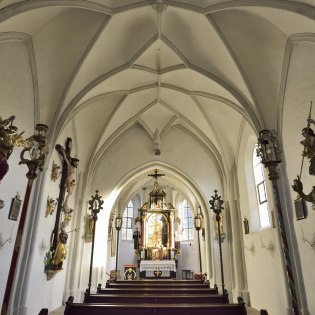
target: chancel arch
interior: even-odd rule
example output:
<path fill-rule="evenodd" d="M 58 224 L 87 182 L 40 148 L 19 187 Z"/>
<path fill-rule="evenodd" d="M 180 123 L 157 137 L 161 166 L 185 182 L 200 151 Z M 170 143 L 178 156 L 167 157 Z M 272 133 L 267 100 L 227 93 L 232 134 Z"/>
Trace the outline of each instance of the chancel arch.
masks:
<path fill-rule="evenodd" d="M 189 177 L 181 171 L 167 164 L 155 161 L 138 168 L 123 178 L 120 182 L 115 191 L 110 192 L 108 199 L 104 198 L 106 205 L 110 206 L 111 211 L 100 213 L 99 226 L 104 226 L 98 228 L 97 231 L 108 229 L 106 226 L 112 221 L 112 233 L 116 233 L 112 220 L 119 212 L 122 216 L 126 206 L 130 200 L 135 200 L 134 204 L 138 206 L 148 201 L 149 193 L 154 183 L 147 175 L 151 173 L 156 169 L 165 174 L 165 179 L 162 183 L 168 186 L 167 190 L 169 197 L 168 201 L 171 203 L 175 202 L 179 206 L 184 199 L 189 200 L 189 203 L 192 207 L 192 216 L 195 216 L 198 206 L 201 207 L 204 218 L 204 226 L 206 231 L 206 235 L 204 245 L 205 250 L 202 256 L 204 272 L 208 273 L 209 277 L 213 276 L 213 267 L 211 263 L 212 259 L 211 248 L 212 248 L 211 231 L 213 224 L 209 222 L 213 219 L 209 217 L 209 207 L 207 204 L 208 201 L 201 195 L 201 189 L 198 189 Z M 99 266 L 103 271 L 103 273 L 99 273 L 99 277 L 98 281 L 106 279 L 106 273 L 110 271 L 108 268 L 114 269 L 115 257 L 108 254 L 106 265 L 104 261 Z M 111 245 L 103 234 L 98 234 L 96 240 L 97 248 L 102 248 L 107 247 L 107 253 L 110 252 Z M 197 252 L 197 244 L 195 244 L 194 251 L 195 255 Z M 128 243 L 130 244 L 125 246 L 132 246 L 132 241 Z M 135 255 L 132 262 L 136 262 Z M 134 213 L 138 212 L 135 206 Z M 198 238 L 195 236 L 195 243 Z M 111 196 L 116 196 L 111 200 Z M 187 246 L 191 246 L 188 241 Z M 103 215 L 107 218 L 102 219 Z M 112 240 L 117 239 L 113 236 Z M 133 250 L 130 254 L 134 255 Z M 196 273 L 199 268 L 196 267 Z"/>

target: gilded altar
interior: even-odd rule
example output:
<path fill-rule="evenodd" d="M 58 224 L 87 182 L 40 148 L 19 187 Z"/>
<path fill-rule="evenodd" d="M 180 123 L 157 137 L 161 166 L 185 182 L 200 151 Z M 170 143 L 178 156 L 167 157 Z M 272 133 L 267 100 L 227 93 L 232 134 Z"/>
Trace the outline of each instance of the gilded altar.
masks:
<path fill-rule="evenodd" d="M 166 194 L 159 185 L 157 179 L 160 174 L 157 174 L 157 169 L 154 175 L 149 175 L 155 177 L 154 188 L 150 193 L 150 198 L 149 202 L 144 203 L 142 207 L 138 209 L 138 220 L 137 218 L 140 240 L 134 243 L 139 245 L 135 253 L 139 256 L 139 266 L 146 261 L 156 261 L 154 262 L 163 261 L 172 261 L 175 267 L 177 263 L 176 259 L 179 254 L 179 250 L 175 244 L 175 234 L 174 225 L 176 214 L 176 210 L 171 203 L 166 203 Z M 171 270 L 171 276 L 174 277 L 174 272 L 176 275 L 176 267 L 175 270 Z"/>

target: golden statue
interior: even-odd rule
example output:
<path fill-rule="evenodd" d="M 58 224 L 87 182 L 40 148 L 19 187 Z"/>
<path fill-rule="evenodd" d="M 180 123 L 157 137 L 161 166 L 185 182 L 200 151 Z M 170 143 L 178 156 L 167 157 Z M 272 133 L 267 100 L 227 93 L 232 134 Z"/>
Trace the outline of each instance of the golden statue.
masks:
<path fill-rule="evenodd" d="M 46 212 L 45 217 L 49 216 L 47 215 L 52 215 L 55 209 L 55 207 L 57 203 L 58 202 L 53 199 L 54 198 L 49 198 L 49 195 L 47 198 Z"/>
<path fill-rule="evenodd" d="M 51 174 L 51 179 L 53 182 L 57 182 L 56 181 L 59 177 L 61 173 L 61 167 L 58 165 L 53 161 L 52 169 Z"/>
<path fill-rule="evenodd" d="M 65 228 L 65 222 L 62 222 L 60 232 L 58 238 L 58 242 L 56 250 L 54 256 L 52 260 L 53 265 L 57 268 L 55 269 L 62 269 L 62 265 L 65 258 L 66 258 L 67 252 L 67 243 L 68 235 L 64 228 Z"/>
<path fill-rule="evenodd" d="M 220 218 L 219 223 L 220 233 L 222 239 L 223 237 L 224 239 L 225 235 L 223 227 L 223 212 L 221 211 L 219 215 Z M 218 224 L 216 219 L 216 215 L 214 212 L 213 219 L 214 219 L 215 231 L 216 236 L 218 239 Z"/>

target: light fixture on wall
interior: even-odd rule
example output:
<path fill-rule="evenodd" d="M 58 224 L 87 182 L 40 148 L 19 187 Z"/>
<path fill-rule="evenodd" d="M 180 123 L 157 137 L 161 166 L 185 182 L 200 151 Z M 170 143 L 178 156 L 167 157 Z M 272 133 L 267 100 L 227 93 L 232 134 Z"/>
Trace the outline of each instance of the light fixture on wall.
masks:
<path fill-rule="evenodd" d="M 38 177 L 38 171 L 42 171 L 47 154 L 47 147 L 46 134 L 48 130 L 48 126 L 41 124 L 37 124 L 35 127 L 35 134 L 23 141 L 24 145 L 24 149 L 20 152 L 21 160 L 18 164 L 26 164 L 28 171 L 26 174 L 28 181 L 23 203 L 18 229 L 11 261 L 9 273 L 4 296 L 3 301 L 1 314 L 7 314 L 10 297 L 12 288 L 20 250 L 26 218 L 28 206 L 31 194 L 33 182 Z"/>
<path fill-rule="evenodd" d="M 272 188 L 277 215 L 278 220 L 278 224 L 280 231 L 280 237 L 282 248 L 288 283 L 288 287 L 291 297 L 291 302 L 295 315 L 300 314 L 298 304 L 296 290 L 292 271 L 293 267 L 291 261 L 289 249 L 287 236 L 285 228 L 283 213 L 281 205 L 280 196 L 277 184 L 277 180 L 279 179 L 279 175 L 277 169 L 278 164 L 281 163 L 281 154 L 277 138 L 273 135 L 271 131 L 267 130 L 262 130 L 259 132 L 259 136 L 257 140 L 257 156 L 261 158 L 261 162 L 268 170 L 268 177 L 272 184 Z"/>
<path fill-rule="evenodd" d="M 85 300 L 90 293 L 90 292 L 92 277 L 93 259 L 94 253 L 95 235 L 96 227 L 96 223 L 98 218 L 98 214 L 103 208 L 102 206 L 104 202 L 98 194 L 98 190 L 96 190 L 95 196 L 91 196 L 91 198 L 88 202 L 89 206 L 89 210 L 91 210 L 93 226 L 92 229 L 93 232 L 92 237 L 92 241 L 91 256 L 90 261 L 89 280 L 88 287 L 85 293 Z"/>
<path fill-rule="evenodd" d="M 217 226 L 219 246 L 220 259 L 221 275 L 222 287 L 222 291 L 223 295 L 227 295 L 227 292 L 225 288 L 224 279 L 223 261 L 222 254 L 222 253 L 221 230 L 222 232 L 221 224 L 223 224 L 223 221 L 221 220 L 222 216 L 222 211 L 224 208 L 222 205 L 224 201 L 222 199 L 221 201 L 221 196 L 218 196 L 217 192 L 218 192 L 215 188 L 215 191 L 214 189 L 215 195 L 211 197 L 213 199 L 209 201 L 210 205 L 210 209 L 212 209 L 215 214 L 215 215 Z"/>
<path fill-rule="evenodd" d="M 200 231 L 202 227 L 202 219 L 201 208 L 202 207 L 198 206 L 197 211 L 197 213 L 195 217 L 194 218 L 194 225 L 197 232 L 198 238 L 199 257 L 200 267 L 200 274 L 202 274 L 202 261 L 201 256 L 200 239 Z"/>
<path fill-rule="evenodd" d="M 118 264 L 118 259 L 119 241 L 119 233 L 122 227 L 123 220 L 120 214 L 118 214 L 115 219 L 115 228 L 117 232 L 117 241 L 116 258 L 115 276 L 115 278 L 114 280 L 116 281 L 118 277 L 118 268 L 117 270 Z"/>

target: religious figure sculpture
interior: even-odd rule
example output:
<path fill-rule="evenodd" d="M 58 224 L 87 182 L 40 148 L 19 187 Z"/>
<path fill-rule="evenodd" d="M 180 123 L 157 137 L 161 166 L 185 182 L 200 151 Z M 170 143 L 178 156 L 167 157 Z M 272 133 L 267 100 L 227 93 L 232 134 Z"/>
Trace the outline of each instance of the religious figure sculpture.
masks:
<path fill-rule="evenodd" d="M 302 173 L 303 161 L 305 157 L 310 160 L 309 173 L 311 175 L 315 175 L 315 136 L 314 131 L 310 128 L 310 124 L 315 124 L 315 121 L 311 117 L 312 103 L 311 105 L 309 115 L 307 122 L 307 127 L 302 129 L 302 135 L 306 138 L 300 142 L 304 148 L 302 152 L 303 159 L 302 162 L 301 171 Z M 312 191 L 308 194 L 303 193 L 303 185 L 301 181 L 301 172 L 294 181 L 294 183 L 292 186 L 293 190 L 297 192 L 299 195 L 296 201 L 299 201 L 301 197 L 303 201 L 312 202 L 312 207 L 315 211 L 315 186 L 312 187 Z"/>
<path fill-rule="evenodd" d="M 135 250 L 139 250 L 140 242 L 140 236 L 141 236 L 139 231 L 137 227 L 136 231 L 134 231 L 133 236 L 134 244 L 134 248 Z"/>
<path fill-rule="evenodd" d="M 8 118 L 3 120 L 0 115 L 0 179 L 1 181 L 10 168 L 7 162 L 13 150 L 13 147 L 16 146 L 25 147 L 30 145 L 29 141 L 22 138 L 23 131 L 19 135 L 17 132 L 18 128 L 12 124 L 16 116 L 11 116 Z"/>
<path fill-rule="evenodd" d="M 311 175 L 315 175 L 315 135 L 313 130 L 308 126 L 308 127 L 302 129 L 302 134 L 305 138 L 304 140 L 300 142 L 304 147 L 304 149 L 302 153 L 302 156 L 307 158 L 310 160 L 309 173 Z M 314 123 L 314 120 L 310 119 L 308 119 L 308 123 Z"/>
<path fill-rule="evenodd" d="M 67 252 L 67 243 L 68 235 L 66 231 L 65 230 L 65 222 L 62 222 L 61 225 L 60 232 L 58 236 L 58 242 L 57 246 L 52 262 L 56 269 L 62 269 L 62 265 L 65 258 L 66 258 Z"/>
<path fill-rule="evenodd" d="M 46 212 L 45 217 L 49 216 L 47 215 L 52 215 L 55 209 L 56 203 L 57 205 L 57 199 L 56 202 L 53 198 L 49 198 L 49 195 L 47 198 Z"/>
<path fill-rule="evenodd" d="M 219 214 L 219 230 L 218 227 L 217 216 L 215 213 L 213 216 L 214 220 L 215 232 L 217 238 L 218 238 L 219 232 L 220 231 L 221 240 L 223 240 L 225 236 L 224 230 L 223 227 L 223 214 L 221 211 Z"/>
<path fill-rule="evenodd" d="M 79 160 L 76 158 L 72 158 L 69 153 L 68 151 L 71 151 L 72 147 L 72 141 L 69 137 L 66 145 L 67 147 L 65 151 L 60 145 L 56 145 L 56 148 L 58 152 L 62 155 L 67 166 L 67 174 L 65 182 L 65 187 L 67 192 L 71 194 L 73 190 L 75 183 L 75 178 L 74 180 L 75 172 L 75 168 L 77 168 Z"/>
<path fill-rule="evenodd" d="M 51 180 L 55 182 L 56 182 L 56 181 L 59 177 L 61 173 L 61 167 L 58 165 L 53 161 L 52 169 L 51 174 Z"/>

